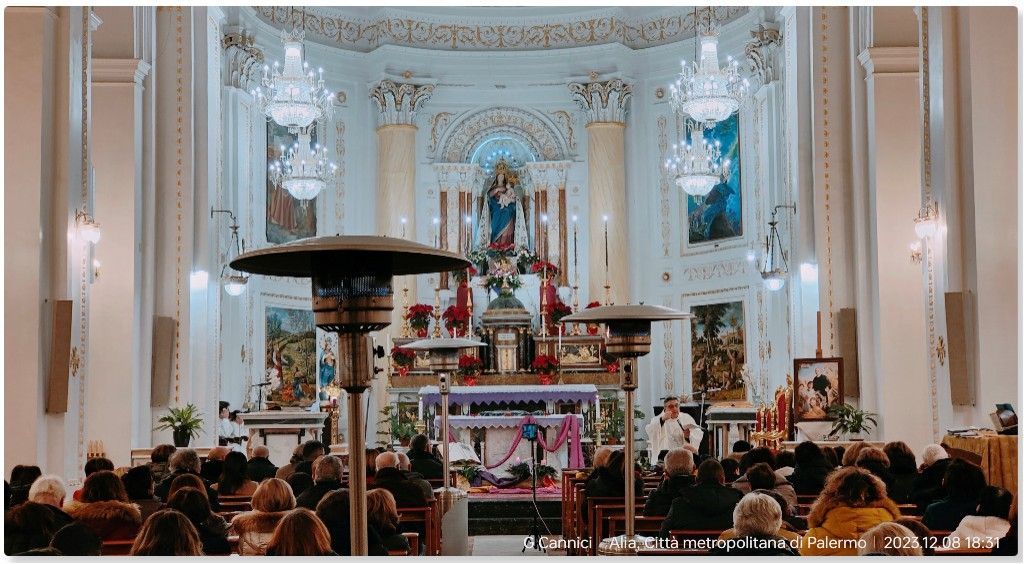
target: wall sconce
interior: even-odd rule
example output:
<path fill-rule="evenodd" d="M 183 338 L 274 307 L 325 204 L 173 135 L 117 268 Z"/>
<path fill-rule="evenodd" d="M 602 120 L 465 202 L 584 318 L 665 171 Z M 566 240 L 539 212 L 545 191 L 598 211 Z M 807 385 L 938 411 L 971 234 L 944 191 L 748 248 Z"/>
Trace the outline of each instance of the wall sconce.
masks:
<path fill-rule="evenodd" d="M 922 206 L 914 220 L 914 226 L 917 236 L 921 239 L 928 239 L 935 235 L 938 229 L 938 208 L 937 203 L 933 202 Z"/>
<path fill-rule="evenodd" d="M 75 218 L 78 232 L 82 239 L 94 245 L 97 244 L 101 237 L 101 232 L 99 224 L 95 221 L 93 217 L 83 210 L 77 210 Z"/>
<path fill-rule="evenodd" d="M 92 277 L 94 281 L 100 277 L 100 268 L 101 264 L 98 259 L 94 259 L 92 265 L 93 263 L 93 270 Z"/>
<path fill-rule="evenodd" d="M 909 245 L 910 251 L 910 257 L 913 263 L 918 264 L 922 263 L 923 259 L 923 254 L 922 245 L 920 241 L 915 241 Z"/>

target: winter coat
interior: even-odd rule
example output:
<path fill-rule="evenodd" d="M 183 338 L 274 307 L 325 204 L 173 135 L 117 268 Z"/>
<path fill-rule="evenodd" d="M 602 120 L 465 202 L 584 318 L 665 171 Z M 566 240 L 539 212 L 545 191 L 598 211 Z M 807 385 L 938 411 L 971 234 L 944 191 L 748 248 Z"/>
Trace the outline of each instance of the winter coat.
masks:
<path fill-rule="evenodd" d="M 717 556 L 787 556 L 794 557 L 799 555 L 792 547 L 791 540 L 778 536 L 771 537 L 756 535 L 747 535 L 743 537 L 736 537 L 734 541 L 741 544 L 730 550 L 723 544 L 710 550 L 710 555 Z"/>
<path fill-rule="evenodd" d="M 189 473 L 193 474 L 195 473 L 177 470 L 167 475 L 155 488 L 155 496 L 166 503 L 171 484 L 175 478 L 183 474 Z M 212 511 L 220 511 L 219 497 L 217 491 L 212 488 L 212 482 L 203 478 L 197 474 L 194 474 L 200 477 L 204 484 Z"/>
<path fill-rule="evenodd" d="M 731 528 L 733 523 L 732 516 L 735 507 L 745 494 L 733 487 L 709 482 L 703 482 L 685 490 L 674 500 L 661 528 L 660 534 L 661 538 L 668 538 L 671 530 L 687 529 L 692 530 L 725 530 Z"/>
<path fill-rule="evenodd" d="M 790 508 L 794 508 L 797 504 L 797 499 L 795 489 L 785 477 L 775 473 L 775 485 L 773 490 L 781 495 L 788 503 Z M 731 484 L 732 486 L 745 494 L 751 492 L 751 487 L 747 476 L 743 475 Z"/>
<path fill-rule="evenodd" d="M 819 465 L 801 466 L 799 465 L 795 467 L 793 473 L 786 478 L 791 485 L 797 495 L 818 495 L 824 487 L 825 482 L 828 475 L 833 469 L 823 462 Z"/>
<path fill-rule="evenodd" d="M 301 493 L 296 499 L 296 507 L 303 507 L 315 511 L 317 505 L 328 493 L 342 488 L 343 484 L 337 480 L 329 480 L 325 481 L 319 481 Z"/>
<path fill-rule="evenodd" d="M 694 482 L 694 478 L 691 474 L 677 473 L 662 480 L 656 489 L 648 495 L 643 511 L 643 516 L 662 516 L 667 515 L 673 500 L 680 495 L 682 491 L 693 486 Z"/>
<path fill-rule="evenodd" d="M 86 503 L 74 502 L 66 507 L 67 514 L 77 521 L 84 523 L 95 533 L 105 541 L 116 540 L 130 540 L 135 538 L 143 522 L 140 509 L 135 504 L 113 500 Z"/>
<path fill-rule="evenodd" d="M 994 543 L 996 539 L 1004 538 L 1010 529 L 1011 524 L 1007 519 L 991 516 L 975 516 L 971 515 L 963 518 L 958 527 L 950 534 L 947 546 L 957 546 L 952 539 L 958 538 L 962 547 L 973 546 L 967 542 L 968 538 L 979 539 L 972 541 L 975 546 L 986 546 L 990 543 Z"/>
<path fill-rule="evenodd" d="M 129 501 L 139 507 L 143 522 L 145 522 L 148 517 L 163 507 L 163 503 L 159 499 L 153 498 L 131 499 Z"/>
<path fill-rule="evenodd" d="M 965 500 L 946 498 L 929 505 L 925 511 L 921 522 L 933 531 L 950 531 L 956 529 L 964 518 L 974 513 L 977 506 L 977 499 L 969 499 Z"/>
<path fill-rule="evenodd" d="M 599 497 L 607 497 L 620 498 L 625 496 L 625 481 L 623 475 L 604 467 L 598 467 L 590 476 L 585 486 L 585 493 L 588 498 Z M 642 479 L 638 478 L 634 480 L 634 488 L 637 496 L 643 496 L 643 483 Z"/>
<path fill-rule="evenodd" d="M 236 515 L 231 523 L 236 533 L 239 537 L 238 550 L 241 556 L 259 556 L 265 554 L 267 545 L 272 537 L 275 529 L 281 519 L 286 515 L 289 511 L 273 512 L 250 511 Z"/>
<path fill-rule="evenodd" d="M 410 469 L 414 472 L 421 474 L 426 479 L 434 479 L 443 477 L 443 465 L 441 461 L 428 452 L 410 450 L 407 454 L 410 459 Z"/>
<path fill-rule="evenodd" d="M 918 474 L 915 472 L 911 473 L 892 473 L 892 483 L 887 485 L 889 498 L 898 504 L 910 503 L 914 483 L 917 478 Z"/>
<path fill-rule="evenodd" d="M 818 500 L 807 519 L 810 527 L 803 537 L 800 552 L 804 556 L 855 556 L 858 552 L 856 542 L 864 532 L 883 522 L 893 521 L 901 517 L 898 508 L 892 500 L 886 498 L 864 507 L 853 507 L 835 502 Z M 832 547 L 825 543 L 833 543 Z"/>
<path fill-rule="evenodd" d="M 419 473 L 411 471 L 403 471 L 403 473 L 410 481 L 418 486 L 423 491 L 425 499 L 429 501 L 434 499 L 433 489 L 430 483 Z"/>
<path fill-rule="evenodd" d="M 267 458 L 259 457 L 254 457 L 247 462 L 247 473 L 249 478 L 257 483 L 261 482 L 265 479 L 275 477 L 278 468 L 271 463 Z"/>
<path fill-rule="evenodd" d="M 397 508 L 408 508 L 423 507 L 427 505 L 427 501 L 420 486 L 408 479 L 401 470 L 394 468 L 382 468 L 376 472 L 375 479 L 373 485 L 374 489 L 379 488 L 389 491 L 394 496 Z"/>
<path fill-rule="evenodd" d="M 29 523 L 26 515 L 21 519 L 12 518 L 12 512 L 29 508 L 23 505 L 13 508 L 5 514 L 5 555 L 15 555 L 31 550 L 46 547 L 50 544 L 52 537 L 59 529 L 73 521 L 69 515 L 60 509 L 50 505 L 35 503 L 49 514 L 42 520 Z"/>
<path fill-rule="evenodd" d="M 910 503 L 916 504 L 920 510 L 924 510 L 933 502 L 946 497 L 946 492 L 942 485 L 945 472 L 952 459 L 946 458 L 937 461 L 920 471 L 913 482 L 910 498 Z"/>

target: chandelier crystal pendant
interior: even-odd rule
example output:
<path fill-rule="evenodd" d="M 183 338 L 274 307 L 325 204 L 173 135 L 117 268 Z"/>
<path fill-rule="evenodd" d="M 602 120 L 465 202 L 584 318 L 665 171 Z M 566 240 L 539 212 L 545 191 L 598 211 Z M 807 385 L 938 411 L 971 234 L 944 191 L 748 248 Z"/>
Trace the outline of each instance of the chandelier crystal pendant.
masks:
<path fill-rule="evenodd" d="M 670 86 L 670 102 L 675 109 L 688 115 L 695 120 L 709 124 L 725 120 L 739 109 L 748 93 L 749 81 L 739 75 L 739 62 L 729 55 L 725 66 L 720 66 L 718 54 L 718 33 L 712 29 L 711 14 L 712 9 L 709 8 L 708 32 L 700 35 L 698 60 L 691 62 L 684 60 L 681 63 L 682 70 L 676 82 Z M 695 8 L 695 23 L 697 17 Z"/>
<path fill-rule="evenodd" d="M 704 137 L 705 123 L 691 120 L 687 125 L 690 132 L 690 142 L 673 146 L 672 153 L 666 161 L 666 167 L 674 177 L 676 184 L 689 195 L 698 198 L 703 198 L 717 185 L 725 181 L 729 174 L 731 160 L 722 158 L 720 141 L 711 142 Z"/>
<path fill-rule="evenodd" d="M 333 100 L 335 94 L 326 90 L 322 67 L 315 73 L 304 60 L 304 51 L 303 47 L 304 31 L 298 28 L 284 33 L 283 38 L 285 58 L 283 66 L 275 61 L 272 68 L 265 64 L 261 87 L 256 88 L 252 93 L 256 102 L 266 115 L 276 123 L 293 131 L 307 128 L 320 118 L 329 115 Z"/>
<path fill-rule="evenodd" d="M 282 187 L 298 200 L 312 200 L 325 188 L 327 183 L 337 173 L 337 166 L 326 158 L 326 149 L 318 143 L 313 146 L 309 133 L 304 131 L 298 134 L 298 140 L 289 148 L 281 146 L 282 157 L 269 165 L 268 174 L 270 181 Z"/>

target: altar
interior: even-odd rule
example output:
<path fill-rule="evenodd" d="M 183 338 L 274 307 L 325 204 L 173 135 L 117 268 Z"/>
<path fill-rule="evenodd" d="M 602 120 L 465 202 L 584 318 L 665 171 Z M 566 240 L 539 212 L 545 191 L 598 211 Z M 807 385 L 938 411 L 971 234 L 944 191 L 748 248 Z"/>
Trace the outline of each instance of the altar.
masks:
<path fill-rule="evenodd" d="M 582 465 L 580 445 L 583 439 L 583 413 L 593 410 L 595 417 L 600 417 L 597 386 L 591 384 L 565 384 L 557 385 L 453 386 L 448 396 L 450 408 L 458 413 L 449 416 L 450 431 L 460 443 L 479 448 L 478 454 L 482 464 L 498 474 L 509 466 L 531 458 L 529 441 L 519 439 L 521 425 L 527 417 L 539 426 L 539 433 L 544 443 L 554 450 L 538 453 L 539 459 L 558 470 Z M 440 436 L 440 416 L 436 407 L 441 403 L 438 386 L 424 386 L 419 389 L 419 417 L 427 422 L 433 431 L 432 436 L 437 441 Z M 524 406 L 544 407 L 530 411 L 517 409 Z"/>
<path fill-rule="evenodd" d="M 251 449 L 258 444 L 266 445 L 270 451 L 270 459 L 279 465 L 290 459 L 295 446 L 306 440 L 318 439 L 328 413 L 319 411 L 313 412 L 307 411 L 273 410 L 253 412 L 243 414 L 248 432 L 247 456 L 251 457 Z"/>

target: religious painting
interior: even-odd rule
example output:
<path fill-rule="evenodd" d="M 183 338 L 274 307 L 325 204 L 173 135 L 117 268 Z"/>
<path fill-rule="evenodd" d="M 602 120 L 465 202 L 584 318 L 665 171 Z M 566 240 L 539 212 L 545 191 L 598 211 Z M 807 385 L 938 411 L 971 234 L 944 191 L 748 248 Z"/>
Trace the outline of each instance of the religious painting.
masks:
<path fill-rule="evenodd" d="M 794 422 L 831 420 L 827 413 L 830 407 L 844 402 L 842 378 L 842 358 L 812 358 L 794 359 L 794 387 L 793 402 Z"/>
<path fill-rule="evenodd" d="M 276 307 L 266 307 L 266 368 L 268 379 L 271 383 L 267 401 L 268 406 L 294 407 L 307 408 L 317 397 L 317 366 L 316 337 L 313 312 L 309 310 L 304 310 Z"/>
<path fill-rule="evenodd" d="M 279 244 L 317 235 L 316 208 L 316 199 L 306 200 L 298 200 L 280 185 L 274 183 L 268 175 L 266 187 L 266 234 L 267 242 L 271 244 Z M 287 127 L 283 127 L 268 119 L 267 124 L 267 159 L 265 169 L 282 156 L 297 140 L 297 135 L 288 131 Z M 311 143 L 316 144 L 318 139 L 317 128 L 313 127 L 310 132 Z"/>
<path fill-rule="evenodd" d="M 710 143 L 720 143 L 722 159 L 730 161 L 729 176 L 718 184 L 704 197 L 687 196 L 688 241 L 690 245 L 713 242 L 742 236 L 742 208 L 739 125 L 738 113 L 723 121 L 715 123 L 714 127 L 705 130 L 705 139 Z M 690 133 L 687 133 L 687 142 L 690 142 Z"/>
<path fill-rule="evenodd" d="M 694 394 L 706 391 L 706 400 L 718 402 L 745 400 L 746 396 L 743 374 L 746 350 L 743 301 L 734 301 L 691 306 L 690 310 L 694 317 L 691 321 L 692 389 Z"/>
<path fill-rule="evenodd" d="M 337 380 L 338 354 L 338 335 L 333 332 L 328 332 L 316 329 L 318 348 L 318 367 L 319 389 L 326 393 L 328 397 L 340 398 L 341 389 Z"/>

